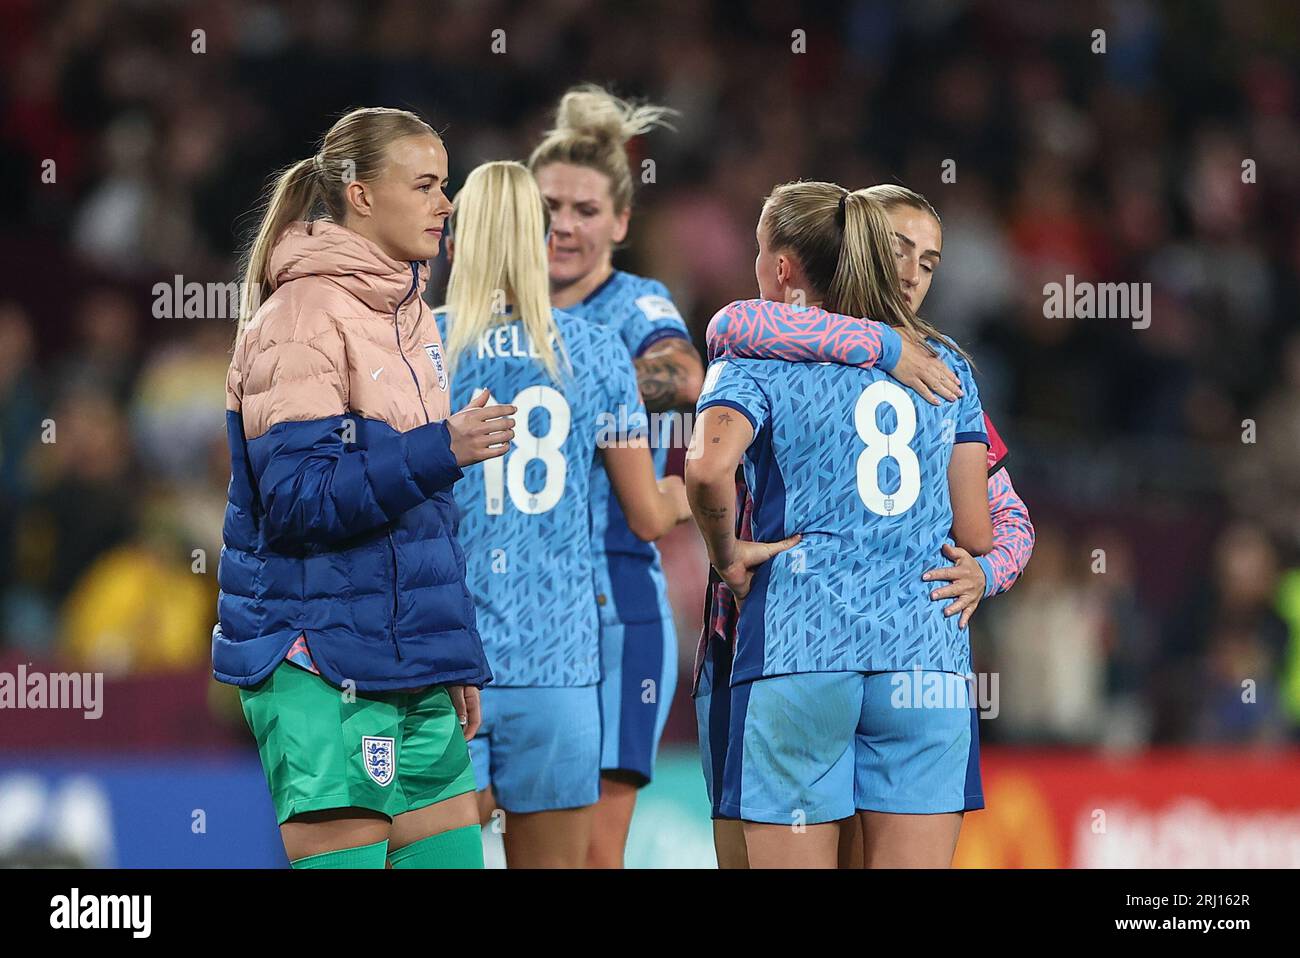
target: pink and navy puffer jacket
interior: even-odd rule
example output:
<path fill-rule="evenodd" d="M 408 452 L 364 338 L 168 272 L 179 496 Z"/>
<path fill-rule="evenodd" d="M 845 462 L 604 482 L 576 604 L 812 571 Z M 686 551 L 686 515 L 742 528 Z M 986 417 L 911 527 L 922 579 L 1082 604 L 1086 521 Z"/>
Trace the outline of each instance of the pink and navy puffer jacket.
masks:
<path fill-rule="evenodd" d="M 219 681 L 248 687 L 267 677 L 301 636 L 318 671 L 336 686 L 350 679 L 361 691 L 384 691 L 440 684 L 485 685 L 491 677 L 475 623 L 474 607 L 467 589 L 452 486 L 462 475 L 449 445 L 449 387 L 438 329 L 420 295 L 428 276 L 428 264 L 394 260 L 363 236 L 327 220 L 289 225 L 273 250 L 269 268 L 273 289 L 237 343 L 227 379 L 227 426 L 232 465 L 219 574 L 219 622 L 213 633 L 213 673 Z"/>

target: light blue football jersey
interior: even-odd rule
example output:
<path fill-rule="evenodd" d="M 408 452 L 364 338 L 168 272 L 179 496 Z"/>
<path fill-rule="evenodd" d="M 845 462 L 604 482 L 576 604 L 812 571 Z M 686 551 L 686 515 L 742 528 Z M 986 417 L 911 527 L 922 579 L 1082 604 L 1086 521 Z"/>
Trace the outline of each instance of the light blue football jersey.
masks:
<path fill-rule="evenodd" d="M 672 615 L 666 600 L 666 588 L 657 547 L 634 537 L 602 466 L 598 463 L 591 481 L 591 517 L 595 550 L 595 585 L 602 621 L 607 624 L 648 622 Z M 635 359 L 664 338 L 689 338 L 689 333 L 665 286 L 655 280 L 617 270 L 581 302 L 565 310 L 616 333 L 628 355 Z M 651 414 L 649 424 L 656 476 L 663 477 L 670 447 L 675 443 L 685 444 L 683 418 L 673 412 Z"/>
<path fill-rule="evenodd" d="M 756 541 L 771 541 L 802 532 L 802 542 L 759 567 L 740 617 L 732 683 L 761 676 L 820 671 L 935 670 L 968 674 L 971 665 L 968 633 L 928 595 L 934 586 L 920 579 L 925 570 L 947 563 L 940 549 L 950 538 L 952 515 L 947 473 L 954 443 L 987 441 L 978 391 L 968 363 L 948 347 L 936 343 L 942 357 L 957 373 L 965 393 L 957 402 L 934 406 L 878 370 L 833 364 L 744 359 L 717 360 L 710 366 L 697 408 L 724 407 L 748 418 L 756 433 L 743 458 L 746 480 L 754 500 L 753 533 Z"/>
<path fill-rule="evenodd" d="M 614 333 L 555 309 L 554 316 L 573 370 L 556 382 L 547 375 L 521 322 L 515 319 L 493 327 L 459 359 L 452 379 L 452 409 L 460 409 L 483 387 L 491 391 L 492 401 L 516 405 L 515 438 L 507 455 L 468 467 L 453 489 L 460 512 L 459 536 L 466 558 L 468 587 L 475 600 L 478 629 L 498 686 L 579 686 L 596 684 L 601 677 L 597 605 L 591 587 L 594 572 L 589 487 L 599 442 L 620 438 L 619 423 L 644 417 L 633 366 Z M 439 328 L 446 342 L 447 314 L 438 313 Z"/>

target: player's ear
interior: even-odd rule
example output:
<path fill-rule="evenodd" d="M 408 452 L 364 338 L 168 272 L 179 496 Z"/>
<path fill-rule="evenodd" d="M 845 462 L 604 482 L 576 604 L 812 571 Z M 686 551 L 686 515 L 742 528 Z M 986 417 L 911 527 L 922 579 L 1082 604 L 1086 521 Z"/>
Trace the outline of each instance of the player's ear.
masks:
<path fill-rule="evenodd" d="M 779 286 L 785 286 L 789 284 L 793 276 L 793 265 L 789 257 L 782 253 L 777 255 L 776 270 L 776 276 Z"/>
<path fill-rule="evenodd" d="M 345 199 L 347 205 L 356 216 L 370 216 L 373 212 L 372 199 L 365 184 L 358 180 L 354 179 L 345 186 Z"/>
<path fill-rule="evenodd" d="M 630 216 L 630 207 L 615 215 L 615 224 L 612 239 L 615 244 L 620 244 L 625 240 L 629 226 Z"/>

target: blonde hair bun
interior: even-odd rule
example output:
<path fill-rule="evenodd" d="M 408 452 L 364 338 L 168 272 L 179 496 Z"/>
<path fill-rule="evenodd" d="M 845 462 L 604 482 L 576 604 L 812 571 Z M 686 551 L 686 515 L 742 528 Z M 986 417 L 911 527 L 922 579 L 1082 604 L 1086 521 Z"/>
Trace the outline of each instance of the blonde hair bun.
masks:
<path fill-rule="evenodd" d="M 679 112 L 670 108 L 649 104 L 638 104 L 622 99 L 595 84 L 585 84 L 571 89 L 564 94 L 557 108 L 554 128 L 546 133 L 546 137 L 558 134 L 589 136 L 621 147 L 634 137 L 646 133 L 659 126 L 673 128 L 666 118 Z"/>
<path fill-rule="evenodd" d="M 679 112 L 671 108 L 621 99 L 607 90 L 591 83 L 569 89 L 562 97 L 557 108 L 554 127 L 546 131 L 529 158 L 529 168 L 535 173 L 551 163 L 564 163 L 595 169 L 609 178 L 610 194 L 616 215 L 631 207 L 633 183 L 625 146 L 630 139 L 661 126 L 672 129 L 666 118 Z"/>

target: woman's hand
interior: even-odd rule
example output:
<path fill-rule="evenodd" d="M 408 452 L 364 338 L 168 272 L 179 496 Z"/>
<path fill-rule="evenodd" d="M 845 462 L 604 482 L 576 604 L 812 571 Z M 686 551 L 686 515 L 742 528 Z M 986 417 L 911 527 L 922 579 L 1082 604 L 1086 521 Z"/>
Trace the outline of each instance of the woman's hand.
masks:
<path fill-rule="evenodd" d="M 924 581 L 947 580 L 950 584 L 931 592 L 931 600 L 956 599 L 943 610 L 946 617 L 962 612 L 959 628 L 966 627 L 984 595 L 986 581 L 983 568 L 967 550 L 946 543 L 942 549 L 944 555 L 953 561 L 954 565 L 928 571 L 922 577 Z"/>
<path fill-rule="evenodd" d="M 785 539 L 769 543 L 737 540 L 732 562 L 724 567 L 716 567 L 719 575 L 731 590 L 736 600 L 738 610 L 750 591 L 753 574 L 756 568 L 776 555 L 796 545 L 801 540 L 801 534 L 796 534 Z"/>
<path fill-rule="evenodd" d="M 487 406 L 488 390 L 483 389 L 461 410 L 448 418 L 447 423 L 451 438 L 451 449 L 461 467 L 504 455 L 514 435 L 514 421 L 511 417 L 517 410 L 516 406 L 503 404 Z"/>
<path fill-rule="evenodd" d="M 692 513 L 686 492 L 686 488 L 682 476 L 670 475 L 658 480 L 657 484 L 661 494 L 669 498 L 674 508 L 676 516 L 676 522 L 680 524 L 692 518 Z"/>
<path fill-rule="evenodd" d="M 453 685 L 448 688 L 454 707 L 466 741 L 471 740 L 476 734 L 481 723 L 480 689 L 473 686 L 461 686 Z"/>
<path fill-rule="evenodd" d="M 902 337 L 902 348 L 899 360 L 888 374 L 898 381 L 914 390 L 930 403 L 940 405 L 940 399 L 936 397 L 936 393 L 945 400 L 952 401 L 963 395 L 959 380 L 954 372 L 933 352 L 904 333 Z"/>

